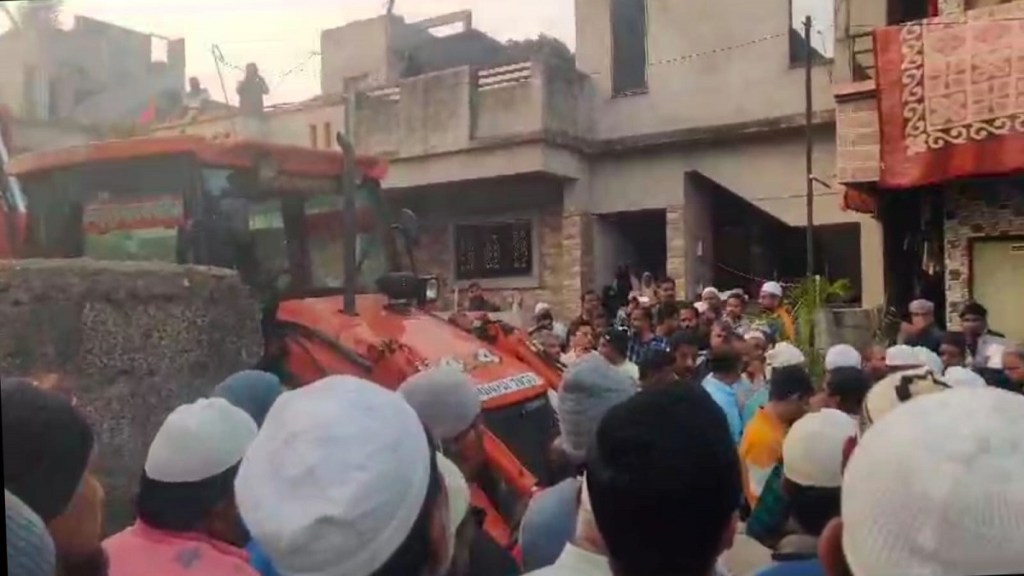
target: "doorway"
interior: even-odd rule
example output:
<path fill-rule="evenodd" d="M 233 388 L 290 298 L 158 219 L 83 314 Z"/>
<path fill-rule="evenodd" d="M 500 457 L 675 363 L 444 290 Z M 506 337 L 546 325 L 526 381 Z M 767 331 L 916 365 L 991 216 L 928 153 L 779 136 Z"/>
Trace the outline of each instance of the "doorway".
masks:
<path fill-rule="evenodd" d="M 1004 333 L 1012 340 L 1019 341 L 1024 340 L 1024 307 L 1021 303 L 1018 287 L 1024 286 L 1024 237 L 977 238 L 970 242 L 970 262 L 971 298 L 986 306 L 994 329 Z"/>
<path fill-rule="evenodd" d="M 615 268 L 622 264 L 628 264 L 638 276 L 644 272 L 650 272 L 657 278 L 663 278 L 666 273 L 667 245 L 666 214 L 664 210 L 643 210 L 637 211 L 612 213 L 598 218 L 595 230 L 595 255 L 599 261 L 597 282 L 602 285 L 612 281 Z"/>

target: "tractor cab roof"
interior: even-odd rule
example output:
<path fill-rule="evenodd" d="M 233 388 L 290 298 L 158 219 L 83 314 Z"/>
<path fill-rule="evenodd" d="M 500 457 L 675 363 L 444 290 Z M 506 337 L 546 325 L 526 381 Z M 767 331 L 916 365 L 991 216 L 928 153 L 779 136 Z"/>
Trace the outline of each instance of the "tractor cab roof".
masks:
<path fill-rule="evenodd" d="M 326 178 L 340 176 L 343 168 L 343 156 L 339 150 L 320 150 L 290 145 L 251 140 L 215 140 L 193 135 L 175 136 L 152 136 L 96 142 L 61 149 L 40 151 L 19 155 L 10 161 L 8 169 L 13 176 L 25 177 L 36 173 L 93 163 L 111 162 L 170 155 L 192 155 L 202 164 L 227 168 L 256 168 L 260 162 L 269 160 L 279 172 L 301 176 Z M 375 157 L 359 157 L 356 162 L 361 172 L 372 179 L 381 180 L 387 175 L 387 162 Z"/>

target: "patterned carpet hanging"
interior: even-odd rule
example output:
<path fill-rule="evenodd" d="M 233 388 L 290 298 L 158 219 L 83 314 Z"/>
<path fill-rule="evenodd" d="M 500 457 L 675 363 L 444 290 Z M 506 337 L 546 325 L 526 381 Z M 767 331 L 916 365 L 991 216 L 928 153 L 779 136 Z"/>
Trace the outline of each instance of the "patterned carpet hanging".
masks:
<path fill-rule="evenodd" d="M 882 164 L 880 183 L 882 187 L 905 188 L 941 182 L 961 177 L 1007 174 L 1024 169 L 1024 1 L 968 12 L 964 15 L 941 17 L 876 30 L 874 40 L 877 64 Z"/>

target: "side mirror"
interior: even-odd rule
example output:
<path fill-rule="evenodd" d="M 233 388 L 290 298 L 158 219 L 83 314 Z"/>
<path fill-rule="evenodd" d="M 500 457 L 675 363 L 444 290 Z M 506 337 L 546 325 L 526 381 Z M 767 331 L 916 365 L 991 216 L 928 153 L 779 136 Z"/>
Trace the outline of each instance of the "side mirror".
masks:
<path fill-rule="evenodd" d="M 417 246 L 420 238 L 420 229 L 418 219 L 414 212 L 408 209 L 402 209 L 399 214 L 395 226 L 403 235 L 407 243 L 413 247 Z"/>

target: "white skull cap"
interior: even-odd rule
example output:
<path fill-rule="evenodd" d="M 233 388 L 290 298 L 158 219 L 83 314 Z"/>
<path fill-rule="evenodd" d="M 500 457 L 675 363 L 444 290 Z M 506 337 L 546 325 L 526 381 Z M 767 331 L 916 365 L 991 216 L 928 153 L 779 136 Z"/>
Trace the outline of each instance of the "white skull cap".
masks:
<path fill-rule="evenodd" d="M 423 508 L 432 476 L 432 447 L 420 418 L 401 396 L 371 382 L 350 376 L 332 376 L 281 396 L 270 411 L 257 438 L 243 462 L 236 481 L 236 500 L 246 526 L 279 572 L 291 576 L 368 576 L 384 565 L 407 538 Z"/>
<path fill-rule="evenodd" d="M 170 413 L 158 431 L 150 446 L 144 466 L 145 476 L 152 480 L 165 483 L 192 483 L 212 478 L 239 464 L 257 435 L 258 429 L 254 420 L 245 412 L 221 398 L 211 398 L 180 406 Z"/>
<path fill-rule="evenodd" d="M 899 406 L 864 433 L 846 468 L 842 489 L 843 550 L 853 575 L 911 574 L 1018 574 L 1024 564 L 1021 545 L 1024 535 L 1024 396 L 992 388 L 958 389 L 916 397 Z"/>

